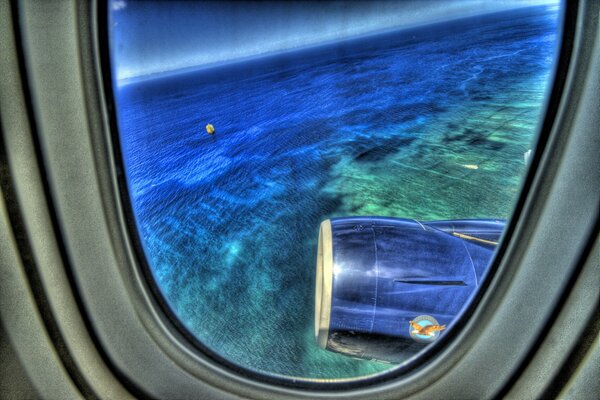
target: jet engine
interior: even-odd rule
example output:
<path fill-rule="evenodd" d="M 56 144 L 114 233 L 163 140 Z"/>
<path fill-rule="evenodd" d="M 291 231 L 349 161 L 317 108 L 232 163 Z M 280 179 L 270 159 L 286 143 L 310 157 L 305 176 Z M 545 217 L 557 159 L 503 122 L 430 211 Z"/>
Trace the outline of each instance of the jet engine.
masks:
<path fill-rule="evenodd" d="M 465 220 L 420 222 L 415 220 L 381 217 L 348 217 L 326 220 L 321 223 L 319 236 L 316 277 L 315 326 L 316 339 L 320 347 L 354 357 L 398 363 L 402 362 L 445 333 L 445 327 L 449 326 L 482 281 L 506 222 L 499 220 Z"/>

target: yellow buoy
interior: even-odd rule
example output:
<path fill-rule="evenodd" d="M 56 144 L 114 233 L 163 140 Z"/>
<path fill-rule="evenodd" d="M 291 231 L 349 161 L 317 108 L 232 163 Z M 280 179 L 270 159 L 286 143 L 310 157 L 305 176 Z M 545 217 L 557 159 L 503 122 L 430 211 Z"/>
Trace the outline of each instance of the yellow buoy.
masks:
<path fill-rule="evenodd" d="M 213 125 L 209 123 L 209 124 L 206 125 L 206 129 L 207 133 L 211 135 L 214 134 L 215 130 Z"/>

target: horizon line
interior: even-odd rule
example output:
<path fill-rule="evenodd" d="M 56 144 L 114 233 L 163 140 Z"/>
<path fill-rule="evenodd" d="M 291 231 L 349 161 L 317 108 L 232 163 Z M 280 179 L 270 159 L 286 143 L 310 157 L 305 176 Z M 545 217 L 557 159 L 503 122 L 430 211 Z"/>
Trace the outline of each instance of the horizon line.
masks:
<path fill-rule="evenodd" d="M 496 10 L 435 20 L 425 23 L 418 23 L 411 25 L 400 26 L 389 28 L 385 28 L 342 38 L 326 40 L 316 43 L 284 49 L 270 51 L 208 63 L 191 65 L 162 71 L 158 71 L 117 79 L 115 81 L 118 87 L 140 82 L 150 80 L 187 73 L 215 69 L 223 67 L 274 56 L 284 54 L 299 52 L 326 46 L 341 42 L 348 42 L 402 31 L 415 29 L 431 25 L 453 22 L 476 17 L 487 16 L 515 10 L 520 10 L 529 8 L 546 7 L 554 7 L 560 5 L 560 0 L 557 1 L 549 0 L 545 4 L 526 5 Z"/>

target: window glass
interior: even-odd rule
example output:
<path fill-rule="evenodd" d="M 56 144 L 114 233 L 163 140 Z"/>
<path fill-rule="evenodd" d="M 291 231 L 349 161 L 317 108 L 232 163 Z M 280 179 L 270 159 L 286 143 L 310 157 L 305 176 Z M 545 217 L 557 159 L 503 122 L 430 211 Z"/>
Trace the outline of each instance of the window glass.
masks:
<path fill-rule="evenodd" d="M 560 3 L 553 1 L 472 1 L 190 2 L 154 2 L 109 0 L 110 53 L 122 159 L 135 223 L 151 275 L 165 304 L 190 334 L 211 351 L 240 366 L 260 373 L 304 379 L 354 378 L 382 372 L 407 361 L 452 329 L 452 324 L 483 279 L 505 225 L 511 215 L 530 156 L 549 90 L 558 41 Z"/>

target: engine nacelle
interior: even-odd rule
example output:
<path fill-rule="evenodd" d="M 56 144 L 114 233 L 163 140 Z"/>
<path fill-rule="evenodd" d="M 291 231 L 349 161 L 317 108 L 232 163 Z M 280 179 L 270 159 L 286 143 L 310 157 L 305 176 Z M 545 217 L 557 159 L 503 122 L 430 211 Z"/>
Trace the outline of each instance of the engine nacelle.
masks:
<path fill-rule="evenodd" d="M 413 220 L 381 217 L 351 217 L 333 219 L 322 222 L 319 235 L 316 280 L 315 331 L 317 342 L 323 348 L 355 357 L 401 363 L 444 333 L 443 329 L 453 321 L 480 283 L 490 262 L 496 244 L 504 228 L 505 222 L 496 220 L 468 220 L 421 222 Z M 439 324 L 438 331 L 423 333 L 416 324 L 423 326 Z"/>

